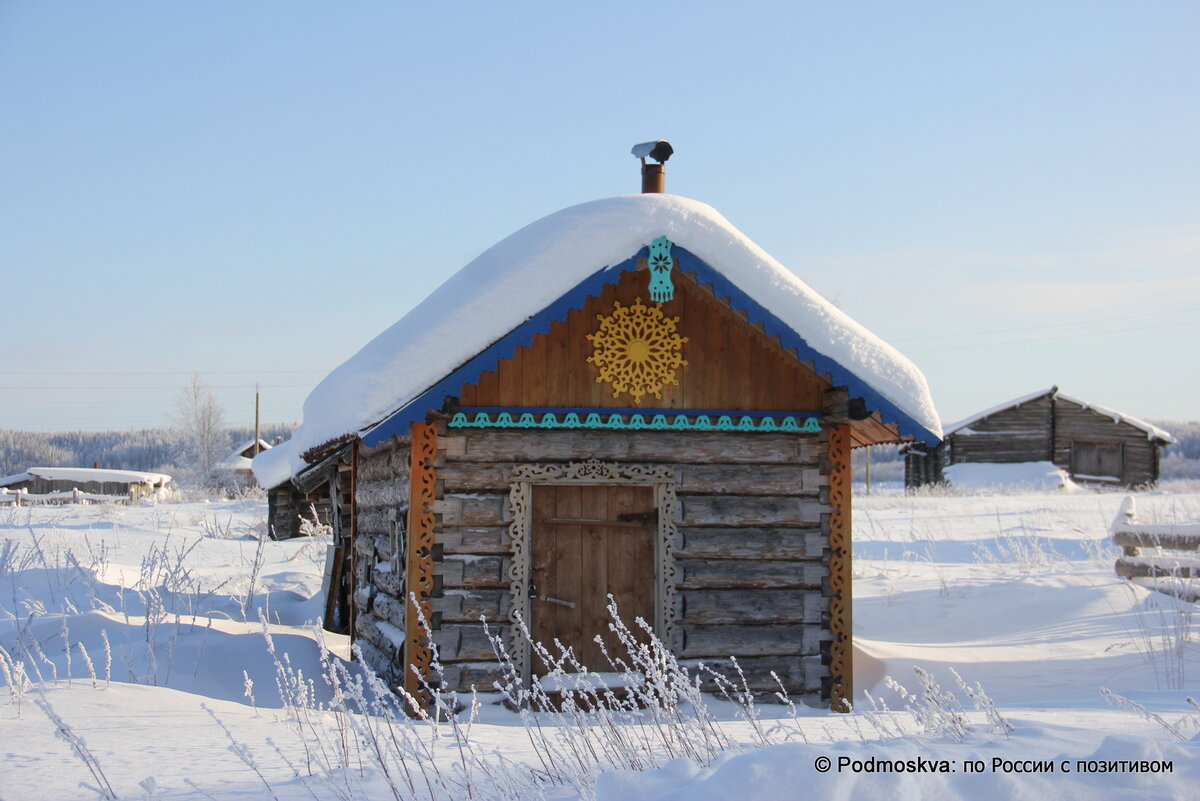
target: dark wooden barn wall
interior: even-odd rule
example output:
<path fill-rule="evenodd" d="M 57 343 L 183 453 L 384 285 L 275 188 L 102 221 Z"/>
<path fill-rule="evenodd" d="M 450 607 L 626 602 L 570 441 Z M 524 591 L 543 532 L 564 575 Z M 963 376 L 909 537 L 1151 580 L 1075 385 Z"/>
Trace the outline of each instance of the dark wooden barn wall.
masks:
<path fill-rule="evenodd" d="M 354 521 L 356 530 L 353 543 L 354 599 L 353 629 L 356 643 L 362 650 L 365 661 L 392 685 L 404 685 L 404 670 L 400 658 L 404 636 L 406 610 L 403 602 L 404 554 L 396 554 L 396 546 L 401 545 L 408 504 L 410 457 L 410 440 L 396 438 L 372 450 L 360 449 L 355 478 L 356 504 Z"/>
<path fill-rule="evenodd" d="M 1051 403 L 1048 395 L 995 413 L 947 436 L 947 445 L 950 463 L 976 462 L 1007 463 L 1038 461 L 1052 461 L 1051 440 Z"/>
<path fill-rule="evenodd" d="M 510 563 L 508 490 L 512 468 L 517 464 L 569 462 L 589 458 L 622 463 L 671 465 L 675 469 L 680 510 L 676 562 L 678 653 L 686 659 L 715 663 L 736 654 L 754 689 L 772 690 L 771 669 L 778 673 L 790 692 L 815 700 L 829 674 L 820 652 L 829 639 L 828 533 L 830 506 L 822 440 L 819 435 L 591 431 L 453 431 L 439 439 L 435 565 L 434 634 L 449 683 L 457 688 L 488 687 L 501 675 L 478 616 L 499 622 L 492 632 L 506 633 L 509 604 L 507 571 Z M 399 442 L 360 453 L 358 470 L 356 634 L 371 665 L 393 680 L 399 676 L 396 647 L 403 629 L 402 589 L 393 566 L 391 509 L 406 505 L 407 443 Z"/>
<path fill-rule="evenodd" d="M 314 509 L 318 522 L 330 525 L 332 509 L 329 484 L 321 484 L 309 492 L 301 492 L 289 482 L 267 491 L 268 511 L 268 522 L 271 538 L 278 540 L 288 539 L 301 536 L 300 523 L 302 518 L 312 518 Z"/>
<path fill-rule="evenodd" d="M 639 403 L 645 408 L 818 411 L 830 383 L 796 360 L 796 356 L 750 326 L 703 287 L 675 273 L 676 298 L 662 305 L 665 316 L 680 316 L 677 333 L 689 339 L 682 347 L 682 355 L 689 363 L 677 370 L 678 386 L 664 387 L 662 400 L 646 395 Z M 647 271 L 624 272 L 617 284 L 607 286 L 599 297 L 590 298 L 582 310 L 570 310 L 565 321 L 553 323 L 548 333 L 536 335 L 529 347 L 519 348 L 513 359 L 502 360 L 495 371 L 484 372 L 477 383 L 464 386 L 459 399 L 466 406 L 634 407 L 635 403 L 627 393 L 615 398 L 606 384 L 597 383 L 598 368 L 586 361 L 593 348 L 586 335 L 597 331 L 597 315 L 611 314 L 615 300 L 626 306 L 640 298 L 647 306 Z"/>
<path fill-rule="evenodd" d="M 142 484 L 122 482 L 79 481 L 64 479 L 49 479 L 34 476 L 28 481 L 10 485 L 9 489 L 25 489 L 32 494 L 47 494 L 59 492 L 70 492 L 76 489 L 82 492 L 91 494 L 139 498 L 144 495 L 154 493 L 153 489 Z"/>
<path fill-rule="evenodd" d="M 1054 443 L 1054 463 L 1070 472 L 1072 468 L 1072 444 L 1076 442 L 1120 444 L 1123 452 L 1123 468 L 1122 483 L 1130 485 L 1150 483 L 1157 480 L 1159 447 L 1149 440 L 1145 431 L 1129 424 L 1115 421 L 1110 417 L 1061 398 L 1056 400 L 1056 421 Z"/>

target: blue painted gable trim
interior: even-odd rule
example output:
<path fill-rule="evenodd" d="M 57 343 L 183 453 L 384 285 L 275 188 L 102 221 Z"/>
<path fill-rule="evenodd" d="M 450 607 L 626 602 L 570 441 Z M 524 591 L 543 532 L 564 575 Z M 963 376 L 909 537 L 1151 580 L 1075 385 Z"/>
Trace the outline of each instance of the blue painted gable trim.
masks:
<path fill-rule="evenodd" d="M 604 268 L 593 274 L 555 301 L 533 316 L 400 409 L 365 432 L 362 437 L 364 444 L 373 447 L 395 435 L 405 437 L 411 422 L 424 421 L 429 408 L 440 409 L 446 396 L 458 394 L 462 385 L 477 382 L 483 371 L 494 370 L 501 359 L 512 358 L 517 348 L 530 345 L 534 336 L 539 333 L 548 333 L 551 323 L 564 320 L 571 309 L 581 309 L 589 296 L 599 294 L 606 284 L 615 282 L 621 272 L 636 269 L 637 259 L 645 256 L 647 249 L 643 248 L 631 258 L 614 267 Z"/>
<path fill-rule="evenodd" d="M 629 259 L 615 266 L 601 269 L 458 368 L 393 414 L 366 430 L 362 437 L 364 444 L 373 447 L 395 435 L 405 436 L 411 422 L 424 421 L 428 409 L 440 409 L 446 396 L 456 395 L 464 384 L 477 382 L 483 371 L 494 370 L 501 359 L 512 358 L 518 347 L 530 345 L 535 334 L 548 333 L 551 323 L 565 320 L 569 309 L 581 309 L 589 296 L 598 295 L 606 284 L 614 283 L 622 272 L 636 269 L 637 260 L 646 256 L 648 249 L 643 247 Z M 795 348 L 801 361 L 811 361 L 817 373 L 829 373 L 835 385 L 846 385 L 851 397 L 862 397 L 870 411 L 879 411 L 885 422 L 896 423 L 900 433 L 934 446 L 939 439 L 856 376 L 832 359 L 813 350 L 804 339 L 726 278 L 690 252 L 676 245 L 672 254 L 678 259 L 681 271 L 695 273 L 698 283 L 712 286 L 716 297 L 728 299 L 732 308 L 746 313 L 749 322 L 761 324 L 766 336 L 778 336 L 783 347 Z"/>
<path fill-rule="evenodd" d="M 715 296 L 727 300 L 733 310 L 745 312 L 750 323 L 761 324 L 766 336 L 779 336 L 782 346 L 795 349 L 801 361 L 811 361 L 817 374 L 828 372 L 835 386 L 846 386 L 851 398 L 863 398 L 869 411 L 878 411 L 885 423 L 896 423 L 900 433 L 930 445 L 938 444 L 940 439 L 876 391 L 866 382 L 831 358 L 813 350 L 801 336 L 760 305 L 728 279 L 693 254 L 677 245 L 672 252 L 679 261 L 681 272 L 695 272 L 698 284 L 712 286 Z"/>

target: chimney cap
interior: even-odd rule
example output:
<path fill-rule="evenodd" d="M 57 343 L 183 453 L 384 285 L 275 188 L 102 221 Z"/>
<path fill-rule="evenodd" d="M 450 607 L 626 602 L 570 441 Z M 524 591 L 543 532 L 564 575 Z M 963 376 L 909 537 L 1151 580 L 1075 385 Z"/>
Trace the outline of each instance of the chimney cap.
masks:
<path fill-rule="evenodd" d="M 674 151 L 670 143 L 664 140 L 655 140 L 634 145 L 631 152 L 634 157 L 641 159 L 644 163 L 646 158 L 649 157 L 660 163 L 665 163 L 670 157 Z"/>

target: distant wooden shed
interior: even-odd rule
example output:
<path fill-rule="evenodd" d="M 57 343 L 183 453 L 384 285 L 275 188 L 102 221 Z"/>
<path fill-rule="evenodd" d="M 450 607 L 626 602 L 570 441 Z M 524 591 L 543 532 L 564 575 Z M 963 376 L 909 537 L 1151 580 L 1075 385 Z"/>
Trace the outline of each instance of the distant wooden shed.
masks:
<path fill-rule="evenodd" d="M 11 492 L 22 491 L 31 496 L 52 500 L 49 496 L 77 492 L 98 497 L 135 501 L 153 496 L 168 486 L 173 480 L 171 476 L 165 474 L 115 469 L 67 467 L 30 467 L 25 472 L 0 480 L 0 487 Z M 64 496 L 61 500 L 67 500 L 70 496 Z"/>
<path fill-rule="evenodd" d="M 1161 448 L 1175 440 L 1168 432 L 1136 418 L 1064 394 L 1056 386 L 1002 404 L 945 427 L 943 443 L 933 446 L 917 444 L 905 446 L 905 486 L 912 488 L 943 482 L 945 468 L 953 464 L 1050 462 L 1068 473 L 1075 482 L 1096 485 L 1135 486 L 1153 483 L 1159 478 Z"/>
<path fill-rule="evenodd" d="M 612 671 L 594 637 L 617 655 L 604 606 L 612 594 L 625 621 L 641 616 L 680 658 L 716 664 L 736 656 L 753 690 L 777 690 L 772 670 L 792 695 L 839 708 L 851 696 L 850 449 L 880 442 L 938 441 L 939 425 L 924 379 L 908 361 L 814 293 L 709 207 L 680 197 L 646 194 L 583 204 L 536 222 L 486 252 L 325 380 L 307 400 L 304 422 L 290 440 L 254 460 L 260 482 L 290 495 L 320 474 L 346 510 L 345 544 L 330 573 L 332 614 L 347 621 L 367 662 L 389 680 L 417 692 L 429 670 L 430 646 L 417 614 L 428 620 L 451 689 L 489 688 L 503 673 L 479 618 L 490 620 L 527 683 L 543 670 L 516 622 L 525 621 L 537 642 L 561 641 L 590 670 Z"/>

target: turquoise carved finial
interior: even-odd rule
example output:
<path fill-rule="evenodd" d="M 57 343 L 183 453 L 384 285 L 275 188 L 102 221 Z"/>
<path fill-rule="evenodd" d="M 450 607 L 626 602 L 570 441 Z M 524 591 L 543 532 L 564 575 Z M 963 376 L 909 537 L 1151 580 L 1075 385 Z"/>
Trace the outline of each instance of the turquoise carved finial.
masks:
<path fill-rule="evenodd" d="M 662 236 L 652 241 L 649 246 L 648 266 L 651 274 L 649 286 L 649 293 L 651 301 L 660 303 L 672 300 L 674 295 L 674 289 L 670 274 L 673 266 L 673 259 L 671 255 L 672 243 L 666 237 Z"/>

